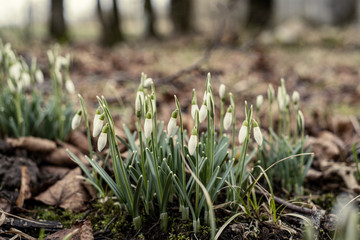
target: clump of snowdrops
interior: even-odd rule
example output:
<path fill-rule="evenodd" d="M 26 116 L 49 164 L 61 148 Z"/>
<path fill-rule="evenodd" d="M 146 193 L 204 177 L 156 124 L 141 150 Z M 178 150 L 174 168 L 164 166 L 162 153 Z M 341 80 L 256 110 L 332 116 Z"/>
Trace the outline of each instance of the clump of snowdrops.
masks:
<path fill-rule="evenodd" d="M 142 222 L 140 212 L 144 210 L 145 214 L 159 214 L 160 225 L 161 231 L 166 231 L 168 222 L 168 203 L 177 204 L 183 219 L 192 219 L 194 232 L 198 232 L 201 224 L 207 224 L 211 226 L 211 234 L 212 238 L 218 237 L 223 229 L 222 227 L 215 237 L 215 224 L 214 205 L 220 195 L 226 198 L 226 202 L 233 205 L 235 212 L 244 212 L 251 216 L 254 209 L 259 210 L 258 201 L 254 200 L 254 187 L 259 179 L 254 179 L 248 169 L 248 164 L 262 146 L 264 142 L 259 123 L 255 120 L 253 106 L 245 102 L 245 117 L 241 124 L 240 130 L 236 129 L 238 121 L 235 113 L 236 107 L 233 93 L 226 94 L 226 87 L 222 84 L 219 89 L 219 95 L 221 108 L 220 117 L 220 133 L 216 132 L 215 92 L 212 86 L 210 73 L 207 77 L 205 90 L 199 106 L 196 92 L 194 88 L 191 104 L 191 115 L 193 119 L 193 126 L 191 131 L 187 132 L 183 126 L 181 105 L 178 98 L 174 96 L 173 112 L 169 118 L 166 129 L 163 122 L 158 121 L 157 116 L 155 85 L 151 79 L 142 73 L 141 82 L 138 88 L 135 101 L 136 131 L 132 133 L 124 124 L 125 140 L 115 134 L 114 122 L 107 102 L 105 97 L 97 97 L 99 106 L 94 117 L 92 133 L 93 137 L 98 137 L 97 146 L 99 153 L 109 144 L 109 153 L 105 159 L 97 159 L 92 145 L 87 110 L 83 100 L 79 95 L 82 107 L 73 118 L 73 129 L 78 126 L 84 116 L 88 134 L 90 153 L 86 158 L 92 169 L 90 169 L 73 154 L 69 152 L 72 159 L 77 162 L 84 172 L 88 180 L 98 191 L 101 197 L 113 194 L 117 199 L 122 209 L 132 216 L 135 229 L 140 230 Z M 113 177 L 105 170 L 106 164 L 100 161 L 107 162 L 110 156 L 112 163 Z M 126 158 L 122 157 L 119 148 L 119 144 L 125 144 L 128 150 Z M 274 218 L 277 218 L 273 195 L 269 202 L 273 211 Z M 102 184 L 102 179 L 111 191 L 107 193 Z M 200 132 L 200 127 L 206 127 L 206 131 Z M 230 102 L 229 106 L 225 106 L 226 102 Z"/>
<path fill-rule="evenodd" d="M 63 57 L 59 55 L 57 47 L 47 52 L 48 56 L 51 87 L 51 92 L 45 92 L 44 84 L 44 75 L 37 65 L 37 61 L 34 57 L 30 63 L 27 63 L 23 57 L 16 54 L 9 43 L 4 44 L 0 40 L 0 137 L 10 137 L 33 136 L 51 139 L 59 138 L 63 140 L 70 130 L 71 117 L 73 114 L 72 105 L 67 95 L 75 93 L 74 85 L 69 76 L 70 56 Z M 63 87 L 67 90 L 63 92 Z"/>

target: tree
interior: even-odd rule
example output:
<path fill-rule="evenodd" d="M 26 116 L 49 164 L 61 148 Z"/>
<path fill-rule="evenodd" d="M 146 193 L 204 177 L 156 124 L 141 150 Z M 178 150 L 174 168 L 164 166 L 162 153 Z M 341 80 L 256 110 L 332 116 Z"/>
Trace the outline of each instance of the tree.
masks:
<path fill-rule="evenodd" d="M 192 10 L 193 6 L 192 4 L 192 0 L 171 0 L 170 13 L 170 17 L 173 23 L 175 32 L 183 34 L 187 34 L 187 33 L 191 32 L 192 28 L 191 22 L 192 20 Z"/>
<path fill-rule="evenodd" d="M 67 28 L 64 16 L 64 11 L 63 0 L 51 0 L 51 4 L 50 25 L 50 36 L 58 41 L 62 42 L 67 41 L 69 40 L 69 36 L 67 30 Z"/>
<path fill-rule="evenodd" d="M 158 36 L 157 32 L 155 27 L 156 17 L 152 4 L 151 0 L 144 0 L 144 8 L 146 16 L 146 35 L 150 37 L 153 37 L 157 38 Z"/>
<path fill-rule="evenodd" d="M 112 11 L 106 12 L 104 12 L 101 6 L 101 0 L 97 0 L 97 11 L 100 22 L 102 26 L 102 32 L 101 41 L 104 45 L 108 46 L 112 46 L 118 42 L 122 41 L 125 39 L 124 38 L 121 25 L 121 17 L 119 11 L 118 3 L 117 0 L 113 0 Z"/>

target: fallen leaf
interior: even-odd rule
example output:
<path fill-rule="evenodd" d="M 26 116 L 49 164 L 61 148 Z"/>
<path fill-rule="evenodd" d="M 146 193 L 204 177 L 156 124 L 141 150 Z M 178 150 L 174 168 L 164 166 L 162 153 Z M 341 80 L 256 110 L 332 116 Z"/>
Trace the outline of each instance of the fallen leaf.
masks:
<path fill-rule="evenodd" d="M 61 166 L 65 166 L 72 167 L 76 166 L 76 163 L 70 159 L 70 158 L 67 152 L 66 153 L 66 148 L 60 147 L 58 148 L 57 148 L 48 155 L 46 156 L 45 161 L 53 165 Z"/>
<path fill-rule="evenodd" d="M 85 202 L 89 200 L 89 197 L 86 191 L 82 185 L 82 180 L 77 177 L 81 175 L 81 171 L 79 167 L 77 167 L 69 172 L 64 178 L 53 185 L 45 191 L 35 197 L 35 199 L 49 205 L 58 206 L 65 209 L 69 209 L 74 211 L 78 211 L 82 210 L 86 208 Z"/>
<path fill-rule="evenodd" d="M 29 151 L 36 152 L 48 152 L 52 151 L 57 148 L 56 147 L 56 143 L 53 141 L 46 139 L 39 138 L 30 136 L 30 137 L 11 138 L 8 138 L 7 141 L 12 147 L 17 148 L 23 148 Z"/>
<path fill-rule="evenodd" d="M 63 239 L 70 234 L 73 234 L 71 238 L 69 239 L 76 240 L 92 240 L 94 239 L 93 234 L 92 225 L 90 220 L 85 220 L 87 221 L 82 221 L 76 224 L 69 229 L 65 229 L 57 232 L 46 237 L 44 240 L 56 240 Z"/>
<path fill-rule="evenodd" d="M 21 184 L 19 193 L 18 197 L 16 201 L 16 206 L 21 207 L 23 207 L 24 201 L 25 200 L 30 198 L 31 197 L 30 182 L 30 177 L 28 169 L 26 165 L 23 165 L 21 168 Z"/>
<path fill-rule="evenodd" d="M 86 136 L 82 132 L 78 131 L 72 131 L 68 134 L 67 141 L 68 142 L 73 145 L 77 147 L 82 153 L 88 153 L 89 151 L 88 140 Z"/>

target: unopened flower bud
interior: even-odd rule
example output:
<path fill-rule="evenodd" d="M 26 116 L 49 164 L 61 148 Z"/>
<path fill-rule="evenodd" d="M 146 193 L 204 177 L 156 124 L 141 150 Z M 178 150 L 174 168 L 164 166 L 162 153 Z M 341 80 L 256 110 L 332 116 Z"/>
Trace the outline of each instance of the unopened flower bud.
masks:
<path fill-rule="evenodd" d="M 172 114 L 167 127 L 168 137 L 172 136 L 176 130 L 177 117 L 178 111 L 179 110 L 174 110 Z"/>
<path fill-rule="evenodd" d="M 93 126 L 93 137 L 97 137 L 100 133 L 102 129 L 103 125 L 103 122 L 105 118 L 104 114 L 101 114 L 100 109 L 97 109 L 96 113 L 94 117 Z"/>
<path fill-rule="evenodd" d="M 151 137 L 151 135 L 153 127 L 152 114 L 149 112 L 148 111 L 144 124 L 144 132 L 145 138 L 147 138 Z"/>
<path fill-rule="evenodd" d="M 109 127 L 109 126 L 107 123 L 102 129 L 101 133 L 98 139 L 97 146 L 99 152 L 101 152 L 104 148 L 106 146 L 107 140 L 107 135 Z"/>
<path fill-rule="evenodd" d="M 21 79 L 22 83 L 25 88 L 26 88 L 30 87 L 31 83 L 31 78 L 29 74 L 25 72 L 23 74 L 22 72 Z"/>
<path fill-rule="evenodd" d="M 75 87 L 73 81 L 69 78 L 67 78 L 65 83 L 65 87 L 68 93 L 73 94 L 75 93 Z"/>
<path fill-rule="evenodd" d="M 279 85 L 278 90 L 277 98 L 279 110 L 282 112 L 285 110 L 285 101 L 286 95 L 285 97 L 282 89 Z"/>
<path fill-rule="evenodd" d="M 152 78 L 147 78 L 144 82 L 144 87 L 150 87 L 153 83 L 153 82 Z"/>
<path fill-rule="evenodd" d="M 221 100 L 225 100 L 226 88 L 224 84 L 221 84 L 219 88 L 219 95 Z"/>
<path fill-rule="evenodd" d="M 78 110 L 78 111 L 75 115 L 72 120 L 72 125 L 71 125 L 73 130 L 75 130 L 80 124 L 82 116 L 82 110 Z"/>
<path fill-rule="evenodd" d="M 301 110 L 298 110 L 298 112 L 297 123 L 300 131 L 303 132 L 304 132 L 305 128 L 305 123 L 304 116 Z"/>
<path fill-rule="evenodd" d="M 244 121 L 243 122 L 239 132 L 239 143 L 242 144 L 243 144 L 247 136 L 248 132 L 248 121 L 246 120 Z"/>
<path fill-rule="evenodd" d="M 11 65 L 11 67 L 9 69 L 9 75 L 12 79 L 16 80 L 19 80 L 21 76 L 22 68 L 21 64 L 18 62 L 14 63 L 16 64 Z"/>
<path fill-rule="evenodd" d="M 224 128 L 225 130 L 229 129 L 230 125 L 231 127 L 232 119 L 232 108 L 233 107 L 229 106 L 227 111 L 225 115 L 223 125 L 224 123 Z"/>
<path fill-rule="evenodd" d="M 35 73 L 35 78 L 38 83 L 41 84 L 44 82 L 44 76 L 41 70 L 37 69 Z"/>
<path fill-rule="evenodd" d="M 292 101 L 295 107 L 298 108 L 300 99 L 300 95 L 298 91 L 294 91 L 292 95 Z"/>
<path fill-rule="evenodd" d="M 195 126 L 192 131 L 192 133 L 189 140 L 188 145 L 189 154 L 192 155 L 195 153 L 196 148 L 198 144 L 197 130 Z"/>
<path fill-rule="evenodd" d="M 201 107 L 199 113 L 199 121 L 200 123 L 204 121 L 206 119 L 207 115 L 207 108 L 205 102 Z"/>
<path fill-rule="evenodd" d="M 258 95 L 256 99 L 256 110 L 259 111 L 263 103 L 263 95 Z"/>
<path fill-rule="evenodd" d="M 253 122 L 253 130 L 254 136 L 256 143 L 260 146 L 262 145 L 263 139 L 262 134 L 260 128 L 258 124 L 254 119 Z"/>

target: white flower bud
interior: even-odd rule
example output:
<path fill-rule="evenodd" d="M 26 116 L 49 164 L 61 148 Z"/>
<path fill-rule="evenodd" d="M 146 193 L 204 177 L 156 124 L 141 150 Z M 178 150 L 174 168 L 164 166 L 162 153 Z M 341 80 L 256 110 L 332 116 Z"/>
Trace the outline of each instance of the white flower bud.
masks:
<path fill-rule="evenodd" d="M 11 65 L 11 67 L 9 69 L 9 73 L 10 77 L 14 79 L 15 80 L 19 80 L 21 76 L 22 68 L 21 64 L 18 62 L 14 63 L 16 64 Z"/>
<path fill-rule="evenodd" d="M 288 110 L 290 106 L 290 97 L 287 93 L 285 96 L 285 106 Z"/>
<path fill-rule="evenodd" d="M 213 103 L 212 98 L 212 97 L 211 93 L 208 93 L 207 96 L 207 103 L 206 101 L 207 105 L 206 103 L 208 111 L 211 111 L 212 101 Z"/>
<path fill-rule="evenodd" d="M 153 128 L 152 124 L 153 126 L 152 116 L 150 112 L 148 112 L 144 123 L 144 132 L 145 138 L 147 138 L 151 137 L 151 133 L 152 133 Z"/>
<path fill-rule="evenodd" d="M 189 154 L 192 155 L 194 155 L 196 148 L 198 144 L 198 142 L 197 131 L 195 127 L 192 131 L 192 133 L 189 140 L 188 145 Z"/>
<path fill-rule="evenodd" d="M 258 95 L 256 99 L 256 108 L 258 112 L 261 107 L 263 103 L 263 99 L 264 101 L 263 96 L 264 95 Z"/>
<path fill-rule="evenodd" d="M 97 137 L 100 133 L 103 127 L 103 122 L 105 117 L 104 114 L 95 114 L 93 124 L 93 137 Z"/>
<path fill-rule="evenodd" d="M 74 84 L 70 78 L 67 78 L 65 83 L 65 87 L 68 92 L 68 93 L 73 94 L 75 93 L 75 88 Z"/>
<path fill-rule="evenodd" d="M 61 86 L 62 82 L 62 75 L 60 71 L 55 70 L 55 76 L 57 81 Z"/>
<path fill-rule="evenodd" d="M 256 143 L 260 146 L 262 145 L 263 139 L 262 134 L 260 128 L 258 124 L 254 119 L 253 122 L 253 128 L 254 126 L 253 130 L 254 136 Z"/>
<path fill-rule="evenodd" d="M 270 100 L 270 104 L 272 104 L 274 98 L 275 92 L 273 87 L 272 84 L 269 84 L 268 91 L 267 91 L 269 102 Z"/>
<path fill-rule="evenodd" d="M 191 104 L 191 115 L 194 120 L 195 120 L 195 115 L 196 111 L 199 111 L 198 105 L 197 104 L 193 104 L 192 106 Z"/>
<path fill-rule="evenodd" d="M 177 110 L 176 110 L 174 111 L 173 111 L 172 115 L 168 123 L 167 129 L 168 135 L 168 137 L 172 136 L 176 130 L 177 116 Z"/>
<path fill-rule="evenodd" d="M 41 84 L 44 82 L 44 76 L 41 70 L 37 69 L 35 73 L 35 78 L 38 83 Z"/>
<path fill-rule="evenodd" d="M 141 103 L 143 106 L 144 102 L 144 98 L 145 100 L 144 93 L 142 91 L 138 91 L 137 94 L 135 104 L 135 109 L 136 113 L 141 111 Z"/>
<path fill-rule="evenodd" d="M 207 101 L 207 91 L 205 91 L 203 97 L 203 102 L 206 101 Z"/>
<path fill-rule="evenodd" d="M 285 108 L 285 100 L 286 96 L 284 96 L 282 88 L 279 85 L 278 89 L 278 93 L 277 96 L 278 106 L 280 111 L 283 112 Z"/>
<path fill-rule="evenodd" d="M 47 53 L 48 60 L 51 65 L 54 64 L 55 58 L 53 52 L 50 50 L 48 50 Z"/>
<path fill-rule="evenodd" d="M 230 125 L 231 127 L 232 119 L 232 109 L 230 105 L 225 115 L 223 125 L 225 130 L 229 129 Z"/>
<path fill-rule="evenodd" d="M 22 73 L 21 77 L 21 81 L 24 87 L 28 88 L 31 84 L 31 79 L 29 74 L 25 72 L 23 73 Z"/>
<path fill-rule="evenodd" d="M 200 123 L 204 121 L 206 119 L 207 115 L 207 109 L 206 105 L 203 104 L 200 109 L 199 114 L 199 121 Z"/>
<path fill-rule="evenodd" d="M 304 132 L 305 128 L 305 123 L 304 116 L 301 110 L 298 110 L 298 112 L 297 123 L 300 131 L 303 132 Z"/>
<path fill-rule="evenodd" d="M 150 87 L 153 83 L 153 82 L 152 78 L 147 78 L 144 82 L 144 87 Z"/>
<path fill-rule="evenodd" d="M 73 130 L 74 130 L 80 125 L 82 114 L 82 110 L 78 110 L 78 111 L 75 115 L 72 120 L 72 125 L 71 125 Z"/>
<path fill-rule="evenodd" d="M 292 101 L 295 106 L 298 106 L 300 99 L 300 95 L 298 91 L 294 91 L 292 95 Z"/>
<path fill-rule="evenodd" d="M 248 122 L 245 120 L 242 125 L 239 132 L 239 143 L 242 144 L 244 143 L 246 136 L 247 138 L 248 130 Z"/>
<path fill-rule="evenodd" d="M 101 133 L 98 139 L 97 146 L 99 152 L 101 152 L 104 148 L 106 146 L 107 140 L 107 135 L 108 129 L 109 127 L 107 123 L 103 128 Z"/>
<path fill-rule="evenodd" d="M 219 95 L 221 100 L 224 100 L 225 98 L 226 88 L 224 84 L 221 84 L 219 88 Z"/>

